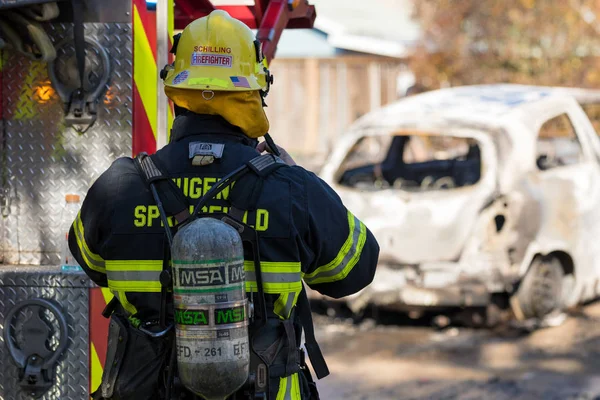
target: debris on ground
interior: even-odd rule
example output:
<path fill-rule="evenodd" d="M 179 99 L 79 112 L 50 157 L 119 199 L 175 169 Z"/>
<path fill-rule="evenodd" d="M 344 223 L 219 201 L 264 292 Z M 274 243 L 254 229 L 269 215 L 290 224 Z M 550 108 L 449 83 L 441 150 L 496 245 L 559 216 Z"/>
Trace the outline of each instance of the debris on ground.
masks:
<path fill-rule="evenodd" d="M 359 322 L 342 317 L 315 316 L 317 334 L 332 374 L 318 384 L 322 399 L 430 400 L 461 399 L 527 400 L 532 399 L 565 400 L 600 400 L 600 303 L 593 303 L 570 313 L 561 324 L 554 323 L 545 328 L 533 330 L 510 324 L 504 324 L 493 329 L 476 329 L 457 326 L 437 327 L 431 319 L 414 320 L 400 314 L 394 316 L 387 315 L 381 320 L 367 318 Z"/>

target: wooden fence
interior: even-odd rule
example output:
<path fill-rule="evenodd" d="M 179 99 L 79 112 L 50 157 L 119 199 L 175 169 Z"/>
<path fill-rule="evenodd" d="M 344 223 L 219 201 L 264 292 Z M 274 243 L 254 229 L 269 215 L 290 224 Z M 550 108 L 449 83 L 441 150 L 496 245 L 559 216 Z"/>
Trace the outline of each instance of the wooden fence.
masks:
<path fill-rule="evenodd" d="M 276 59 L 271 66 L 275 81 L 271 91 L 266 100 L 268 105 L 267 112 L 271 125 L 271 132 L 275 140 L 293 154 L 303 158 L 322 158 L 330 152 L 338 139 L 352 122 L 367 112 L 397 99 L 397 78 L 403 67 L 403 61 L 386 58 L 376 58 L 360 56 L 346 56 L 330 59 L 309 58 L 305 59 Z"/>

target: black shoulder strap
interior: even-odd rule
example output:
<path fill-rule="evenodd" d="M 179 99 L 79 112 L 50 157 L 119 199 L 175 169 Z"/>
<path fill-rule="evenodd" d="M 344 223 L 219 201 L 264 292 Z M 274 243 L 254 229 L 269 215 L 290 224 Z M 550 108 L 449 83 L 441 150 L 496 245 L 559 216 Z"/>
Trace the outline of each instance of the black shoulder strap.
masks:
<path fill-rule="evenodd" d="M 264 155 L 248 161 L 248 167 L 254 173 L 247 176 L 244 180 L 237 182 L 235 187 L 231 192 L 229 199 L 232 206 L 230 213 L 243 214 L 243 211 L 252 211 L 256 210 L 258 201 L 263 189 L 264 182 L 268 176 L 280 167 L 286 165 L 280 158 L 272 155 Z"/>
<path fill-rule="evenodd" d="M 285 162 L 278 157 L 269 154 L 265 154 L 254 158 L 238 168 L 222 179 L 207 192 L 200 199 L 194 208 L 194 215 L 199 214 L 204 206 L 233 182 L 235 181 L 235 188 L 242 186 L 239 181 L 241 177 L 245 176 L 251 171 L 255 177 L 264 180 L 270 174 L 280 167 L 285 166 Z M 258 196 L 261 191 L 254 188 L 249 196 L 246 192 L 242 197 L 248 200 L 258 200 Z M 233 202 L 230 195 L 230 201 L 235 208 L 243 208 L 248 202 L 237 204 Z M 239 193 L 242 192 L 238 189 L 234 190 Z M 262 189 L 262 184 L 259 189 Z M 250 181 L 250 179 L 243 181 Z"/>
<path fill-rule="evenodd" d="M 249 162 L 248 167 L 255 173 L 247 177 L 244 182 L 237 182 L 230 195 L 230 201 L 232 205 L 229 214 L 236 219 L 241 220 L 245 210 L 252 210 L 256 208 L 259 196 L 262 191 L 265 178 L 278 168 L 284 165 L 284 162 L 276 156 L 266 155 L 254 159 Z M 299 318 L 305 333 L 305 347 L 317 378 L 321 379 L 329 375 L 328 367 L 316 340 L 310 305 L 304 285 L 301 292 L 300 292 L 297 305 Z M 255 264 L 260 263 L 260 260 L 255 260 Z M 254 179 L 249 178 L 254 174 Z M 261 271 L 258 267 L 256 271 Z M 242 195 L 236 196 L 236 193 Z"/>
<path fill-rule="evenodd" d="M 159 210 L 160 217 L 163 223 L 167 241 L 164 242 L 162 271 L 160 276 L 161 290 L 161 300 L 159 316 L 160 327 L 163 329 L 167 326 L 166 315 L 167 317 L 167 292 L 171 285 L 170 258 L 170 251 L 173 239 L 173 234 L 168 222 L 168 216 L 171 215 L 175 217 L 176 221 L 180 224 L 188 220 L 190 216 L 189 208 L 187 200 L 181 191 L 155 164 L 154 160 L 146 153 L 140 153 L 135 160 L 135 165 L 139 173 L 144 179 L 151 192 Z"/>
<path fill-rule="evenodd" d="M 190 217 L 189 204 L 186 198 L 181 191 L 170 178 L 161 171 L 157 166 L 159 161 L 154 159 L 146 153 L 140 153 L 136 158 L 136 166 L 140 174 L 145 180 L 147 186 L 150 187 L 155 184 L 158 190 L 162 204 L 167 215 L 174 216 L 178 223 L 182 223 Z"/>
<path fill-rule="evenodd" d="M 316 375 L 319 380 L 329 375 L 329 370 L 316 339 L 309 300 L 304 285 L 303 286 L 298 298 L 297 309 L 299 318 L 305 333 L 305 347 Z"/>
<path fill-rule="evenodd" d="M 170 247 L 172 240 L 172 233 L 168 225 L 168 215 L 174 216 L 178 223 L 182 223 L 190 217 L 189 207 L 186 199 L 183 195 L 180 190 L 156 165 L 151 156 L 142 151 L 134 160 L 134 164 L 140 175 L 144 180 L 148 188 L 152 191 L 153 197 L 160 211 L 160 216 L 165 227 L 166 240 L 164 245 L 163 256 L 163 271 L 161 274 L 161 298 L 160 321 L 161 327 L 166 326 L 166 302 L 167 290 L 170 283 L 169 263 L 170 253 Z M 108 319 L 119 303 L 118 298 L 115 296 L 107 305 L 101 314 Z M 159 187 L 157 192 L 155 185 Z"/>

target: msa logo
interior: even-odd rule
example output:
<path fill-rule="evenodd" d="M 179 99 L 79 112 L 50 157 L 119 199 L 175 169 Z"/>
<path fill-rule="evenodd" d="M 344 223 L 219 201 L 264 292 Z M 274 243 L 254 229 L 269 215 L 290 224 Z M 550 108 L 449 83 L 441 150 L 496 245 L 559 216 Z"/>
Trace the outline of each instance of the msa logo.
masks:
<path fill-rule="evenodd" d="M 243 263 L 238 264 L 234 265 L 229 265 L 228 269 L 229 275 L 229 283 L 236 283 L 244 281 L 245 277 L 245 275 Z"/>
<path fill-rule="evenodd" d="M 196 287 L 220 285 L 226 284 L 225 267 L 220 265 L 219 267 L 215 267 L 196 269 L 179 269 L 177 275 L 179 286 Z"/>
<path fill-rule="evenodd" d="M 212 145 L 207 143 L 200 143 L 198 147 L 199 147 L 200 150 L 212 150 Z"/>
<path fill-rule="evenodd" d="M 209 312 L 205 310 L 195 310 L 179 309 L 175 309 L 175 318 L 176 324 L 183 325 L 195 325 L 193 326 L 202 325 L 209 325 L 209 319 L 208 321 Z"/>
<path fill-rule="evenodd" d="M 221 325 L 235 323 L 243 322 L 245 318 L 245 306 L 237 306 L 237 307 L 218 309 L 214 310 L 214 319 L 216 325 Z"/>

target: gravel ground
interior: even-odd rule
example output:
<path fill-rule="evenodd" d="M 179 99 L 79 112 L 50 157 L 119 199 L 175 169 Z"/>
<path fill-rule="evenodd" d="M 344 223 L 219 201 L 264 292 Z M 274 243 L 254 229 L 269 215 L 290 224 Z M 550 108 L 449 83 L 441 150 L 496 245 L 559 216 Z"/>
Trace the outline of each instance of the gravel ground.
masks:
<path fill-rule="evenodd" d="M 565 322 L 557 327 L 541 329 L 532 333 L 506 325 L 492 330 L 451 327 L 439 331 L 420 321 L 409 324 L 406 318 L 399 317 L 396 324 L 380 325 L 368 319 L 357 325 L 348 321 L 316 315 L 317 334 L 332 374 L 318 384 L 322 399 L 377 399 L 381 400 L 420 399 L 440 400 L 445 399 L 539 399 L 600 400 L 600 303 L 595 303 L 570 313 Z"/>

